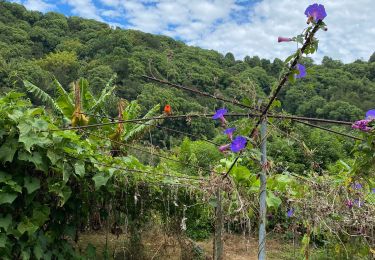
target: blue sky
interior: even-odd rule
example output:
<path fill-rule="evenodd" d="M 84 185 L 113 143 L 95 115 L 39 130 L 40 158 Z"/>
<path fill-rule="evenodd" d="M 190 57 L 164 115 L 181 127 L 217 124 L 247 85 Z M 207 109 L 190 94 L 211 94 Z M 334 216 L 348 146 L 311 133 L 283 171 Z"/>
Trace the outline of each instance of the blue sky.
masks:
<path fill-rule="evenodd" d="M 69 16 L 74 15 L 97 20 L 119 27 L 135 29 L 150 33 L 166 35 L 183 41 L 190 45 L 198 46 L 207 49 L 213 49 L 222 53 L 231 52 L 240 60 L 247 55 L 257 55 L 263 58 L 273 59 L 277 57 L 283 59 L 295 50 L 296 46 L 291 43 L 277 43 L 277 36 L 291 37 L 302 31 L 306 25 L 305 9 L 312 1 L 302 0 L 180 0 L 54 0 L 13 0 L 12 2 L 23 3 L 28 9 L 37 10 L 42 12 L 55 11 Z M 328 15 L 325 21 L 328 26 L 328 32 L 319 32 L 320 46 L 318 53 L 312 56 L 318 63 L 326 55 L 345 62 L 349 62 L 359 59 L 368 60 L 369 56 L 375 51 L 375 26 L 373 26 L 373 10 L 375 10 L 375 0 L 370 0 L 323 0 L 318 3 L 324 4 Z"/>

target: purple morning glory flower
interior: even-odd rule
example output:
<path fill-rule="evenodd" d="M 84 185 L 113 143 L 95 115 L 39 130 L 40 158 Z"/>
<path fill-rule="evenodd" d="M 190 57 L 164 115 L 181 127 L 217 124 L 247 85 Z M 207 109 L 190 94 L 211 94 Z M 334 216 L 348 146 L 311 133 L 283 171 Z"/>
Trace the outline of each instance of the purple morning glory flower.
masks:
<path fill-rule="evenodd" d="M 305 66 L 301 65 L 302 64 L 298 64 L 297 63 L 296 68 L 299 72 L 299 74 L 296 74 L 296 78 L 302 78 L 306 76 L 306 70 Z"/>
<path fill-rule="evenodd" d="M 308 24 L 310 20 L 314 20 L 316 22 L 320 21 L 318 20 L 323 20 L 327 15 L 325 10 L 324 5 L 319 4 L 315 3 L 316 4 L 309 5 L 305 11 L 305 13 L 304 13 L 308 18 Z"/>
<path fill-rule="evenodd" d="M 227 135 L 230 140 L 234 139 L 233 138 L 233 133 L 235 132 L 236 128 L 229 128 L 225 130 L 224 131 L 223 133 Z"/>
<path fill-rule="evenodd" d="M 357 183 L 355 183 L 352 185 L 354 189 L 358 189 L 356 190 L 361 189 L 362 189 L 362 185 L 361 184 L 356 182 Z"/>
<path fill-rule="evenodd" d="M 224 144 L 226 145 L 222 145 L 219 147 L 219 151 L 221 152 L 224 152 L 230 148 L 230 144 Z"/>
<path fill-rule="evenodd" d="M 241 136 L 237 136 L 232 142 L 230 146 L 230 147 L 233 153 L 234 152 L 238 152 L 245 148 L 247 143 L 247 139 L 245 137 Z"/>
<path fill-rule="evenodd" d="M 278 39 L 279 44 L 281 42 L 287 42 L 294 41 L 290 38 L 284 37 L 279 36 Z"/>
<path fill-rule="evenodd" d="M 372 120 L 370 119 L 375 119 L 375 109 L 371 109 L 373 110 L 370 110 L 366 112 L 366 115 L 365 119 Z"/>
<path fill-rule="evenodd" d="M 364 119 L 364 120 L 355 121 L 353 125 L 352 126 L 353 129 L 358 129 L 362 131 L 367 132 L 371 130 L 373 128 L 368 126 L 368 125 L 372 120 L 368 119 Z"/>
<path fill-rule="evenodd" d="M 288 210 L 287 213 L 287 217 L 289 217 L 289 218 L 293 216 L 294 212 L 294 209 L 292 208 Z"/>
<path fill-rule="evenodd" d="M 223 126 L 225 125 L 226 121 L 224 117 L 224 114 L 225 116 L 228 112 L 227 109 L 223 108 L 218 110 L 217 110 L 213 117 L 212 118 L 216 120 L 216 119 L 220 119 Z"/>

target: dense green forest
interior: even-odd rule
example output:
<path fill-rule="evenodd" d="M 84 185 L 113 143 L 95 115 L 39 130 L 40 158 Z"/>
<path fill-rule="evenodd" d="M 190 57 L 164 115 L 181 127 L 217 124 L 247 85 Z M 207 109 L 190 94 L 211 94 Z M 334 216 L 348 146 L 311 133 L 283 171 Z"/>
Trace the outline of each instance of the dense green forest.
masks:
<path fill-rule="evenodd" d="M 69 17 L 53 12 L 44 14 L 33 11 L 28 11 L 22 6 L 1 1 L 0 71 L 0 86 L 3 91 L 15 90 L 25 92 L 22 80 L 27 80 L 53 96 L 57 96 L 56 90 L 52 82 L 55 77 L 67 91 L 70 83 L 82 76 L 88 80 L 93 93 L 98 95 L 112 76 L 116 74 L 116 96 L 111 97 L 113 102 L 108 102 L 110 115 L 117 116 L 117 104 L 118 97 L 128 100 L 138 100 L 143 115 L 156 104 L 170 104 L 176 114 L 212 111 L 216 108 L 225 105 L 233 111 L 239 111 L 236 107 L 202 97 L 148 82 L 142 79 L 141 75 L 151 75 L 219 96 L 231 98 L 256 106 L 259 99 L 266 97 L 277 80 L 284 65 L 282 60 L 276 59 L 272 61 L 254 56 L 246 56 L 243 61 L 235 59 L 231 52 L 224 55 L 217 52 L 189 46 L 165 36 L 158 36 L 136 31 L 110 27 L 106 24 L 77 17 Z M 282 109 L 290 113 L 303 116 L 352 121 L 362 117 L 365 111 L 373 107 L 375 96 L 375 54 L 366 62 L 358 60 L 348 65 L 325 56 L 321 65 L 316 65 L 311 58 L 304 58 L 303 63 L 307 68 L 308 77 L 284 89 L 279 97 Z M 178 130 L 186 130 L 195 135 L 203 135 L 207 138 L 213 138 L 216 134 L 213 121 L 196 120 L 189 124 L 183 121 L 171 122 L 167 120 L 166 124 Z M 171 142 L 177 146 L 181 141 L 180 134 L 155 131 L 154 145 L 170 147 Z M 336 160 L 350 149 L 342 144 L 327 156 L 320 155 L 319 162 L 325 164 Z M 298 148 L 296 154 L 286 154 L 280 155 L 300 171 L 304 169 L 297 165 L 306 163 L 303 158 L 298 158 Z M 317 146 L 312 133 L 308 132 L 305 138 L 309 145 Z M 328 148 L 321 144 L 318 149 L 324 151 Z M 31 96 L 34 104 L 42 104 Z M 327 140 L 328 146 L 333 140 Z"/>
<path fill-rule="evenodd" d="M 157 126 L 171 128 L 172 132 L 156 127 L 127 125 L 103 128 L 102 132 L 89 134 L 80 132 L 66 134 L 57 132 L 51 136 L 44 135 L 43 130 L 69 126 L 70 115 L 75 115 L 73 97 L 77 97 L 77 85 L 81 90 L 84 111 L 112 117 L 121 115 L 120 119 L 150 118 L 162 114 L 165 104 L 171 105 L 173 115 L 200 113 L 211 113 L 222 106 L 233 112 L 245 113 L 249 112 L 230 103 L 201 96 L 145 80 L 142 75 L 152 76 L 245 104 L 257 108 L 265 101 L 282 75 L 285 64 L 281 59 L 268 60 L 250 54 L 242 60 L 236 60 L 232 53 L 222 54 L 216 51 L 192 47 L 168 37 L 112 27 L 103 23 L 78 17 L 67 17 L 58 13 L 29 11 L 20 5 L 0 0 L 0 107 L 1 123 L 7 131 L 0 129 L 0 156 L 4 169 L 29 169 L 33 163 L 33 178 L 41 171 L 48 173 L 48 167 L 64 174 L 62 185 L 52 173 L 44 182 L 35 184 L 35 179 L 25 180 L 24 184 L 29 195 L 37 188 L 55 183 L 49 192 L 58 194 L 58 199 L 38 198 L 54 205 L 50 209 L 38 204 L 40 218 L 47 220 L 46 215 L 54 215 L 56 221 L 51 224 L 54 234 L 60 232 L 61 218 L 69 218 L 67 212 L 74 211 L 73 216 L 87 218 L 96 211 L 83 203 L 93 202 L 103 219 L 104 206 L 111 196 L 130 201 L 130 212 L 124 210 L 119 202 L 111 205 L 121 213 L 115 217 L 114 226 L 124 214 L 129 216 L 134 252 L 141 250 L 137 231 L 159 211 L 161 219 L 152 220 L 179 226 L 173 217 L 183 218 L 187 214 L 187 236 L 196 240 L 208 238 L 212 231 L 212 212 L 203 206 L 189 209 L 178 207 L 177 203 L 191 204 L 199 203 L 198 194 L 191 197 L 182 192 L 159 188 L 151 191 L 134 183 L 148 181 L 146 177 L 126 182 L 119 179 L 109 181 L 112 189 L 102 189 L 91 198 L 87 194 L 104 186 L 115 170 L 94 163 L 115 163 L 120 166 L 139 170 L 208 177 L 209 173 L 196 171 L 218 165 L 227 165 L 233 158 L 221 154 L 215 144 L 223 144 L 227 140 L 215 121 L 204 117 L 191 120 L 174 120 L 166 118 Z M 289 227 L 300 234 L 310 234 L 310 226 L 316 219 L 306 224 L 310 212 L 320 211 L 323 217 L 325 209 L 319 203 L 333 198 L 324 196 L 333 181 L 350 187 L 352 178 L 360 169 L 373 170 L 373 157 L 361 161 L 359 151 L 373 152 L 373 141 L 359 147 L 352 139 L 289 121 L 270 119 L 268 149 L 270 167 L 274 174 L 269 180 L 270 192 L 267 203 L 270 208 L 269 229 L 280 230 L 290 239 L 292 235 Z M 280 113 L 353 122 L 363 118 L 366 111 L 375 107 L 375 52 L 367 61 L 358 60 L 348 65 L 325 56 L 320 65 L 305 57 L 299 62 L 307 68 L 307 76 L 293 84 L 288 84 L 281 92 L 273 110 Z M 341 254 L 360 256 L 370 255 L 374 219 L 364 223 L 357 219 L 356 225 L 338 217 L 345 209 L 337 207 L 326 222 L 337 233 L 342 227 L 366 233 L 368 247 L 360 240 L 361 252 L 349 246 L 351 239 L 339 237 L 336 233 L 319 235 L 318 229 L 312 240 L 318 245 L 326 245 L 325 239 L 337 241 L 329 248 Z M 248 157 L 232 173 L 244 200 L 255 201 L 259 181 L 256 172 L 262 169 L 255 161 L 261 157 L 256 145 L 247 152 Z M 296 205 L 302 209 L 298 224 L 293 225 L 284 215 L 293 201 L 288 196 L 300 198 Z M 11 251 L 1 251 L 6 242 L 0 235 L 0 251 L 10 258 L 15 251 L 24 253 L 25 243 L 14 243 Z M 247 136 L 253 125 L 246 118 L 235 120 L 239 133 Z M 321 178 L 322 182 L 303 187 L 292 176 Z M 152 156 L 141 151 L 145 146 L 165 155 L 172 154 L 174 161 Z M 237 232 L 243 232 L 241 215 L 227 224 L 227 228 Z M 18 141 L 26 147 L 15 146 L 15 134 L 5 134 L 10 129 L 17 129 L 28 138 Z M 362 135 L 346 126 L 326 126 L 334 130 L 351 134 L 358 138 Z M 374 187 L 373 175 L 361 172 L 358 178 L 370 188 Z M 0 183 L 16 189 L 17 183 L 10 184 L 10 175 L 0 171 Z M 165 201 L 154 199 L 164 195 L 175 198 L 166 215 Z M 256 210 L 246 205 L 251 220 L 249 226 L 256 226 Z M 34 217 L 32 209 L 22 230 L 35 231 L 30 225 Z M 119 140 L 135 146 L 117 154 Z M 70 170 L 81 178 L 77 187 L 69 182 Z M 65 168 L 62 153 L 72 157 L 73 164 Z M 141 211 L 147 212 L 140 218 L 137 197 L 145 197 Z M 128 194 L 119 193 L 114 187 L 127 184 Z M 62 244 L 59 252 L 66 257 L 72 253 Z M 4 228 L 4 220 L 8 209 L 1 211 L 0 228 Z M 38 155 L 27 155 L 33 145 L 38 145 Z M 111 122 L 92 117 L 88 114 L 90 123 Z M 46 230 L 49 243 L 60 243 L 57 237 L 50 236 Z M 77 229 L 83 219 L 69 223 Z M 104 181 L 95 171 L 102 171 L 107 174 Z M 55 109 L 62 112 L 55 118 L 50 118 Z M 25 197 L 23 202 L 16 201 L 24 206 L 31 201 Z M 81 203 L 87 208 L 77 209 L 74 203 Z M 110 136 L 110 142 L 104 142 L 102 135 Z M 11 236 L 24 239 L 17 231 Z M 115 131 L 125 131 L 121 139 Z M 40 131 L 34 134 L 28 124 Z M 94 158 L 96 150 L 105 153 Z M 361 211 L 373 212 L 374 208 L 369 207 Z M 90 162 L 83 160 L 83 156 L 91 156 Z M 176 131 L 190 133 L 189 138 Z M 18 161 L 11 162 L 17 151 Z M 45 106 L 46 110 L 37 110 L 37 106 Z M 52 155 L 49 146 L 55 142 Z M 348 243 L 344 250 L 336 248 Z M 207 199 L 207 204 L 216 204 L 212 200 Z M 86 119 L 79 115 L 78 123 Z M 85 151 L 77 155 L 73 150 Z M 56 251 L 50 250 L 50 255 L 56 255 Z M 105 150 L 104 146 L 110 146 L 112 150 Z M 306 254 L 306 241 L 302 241 Z M 79 197 L 84 191 L 87 197 Z M 52 97 L 50 102 L 44 96 Z M 151 119 L 146 123 L 156 123 Z"/>

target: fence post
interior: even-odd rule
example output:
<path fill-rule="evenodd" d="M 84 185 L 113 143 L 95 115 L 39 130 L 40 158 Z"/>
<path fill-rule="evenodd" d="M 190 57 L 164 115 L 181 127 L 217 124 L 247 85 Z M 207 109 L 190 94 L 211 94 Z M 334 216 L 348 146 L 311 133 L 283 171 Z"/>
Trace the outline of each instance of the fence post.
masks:
<path fill-rule="evenodd" d="M 217 187 L 216 194 L 216 198 L 217 204 L 215 208 L 215 228 L 214 241 L 213 260 L 222 260 L 223 258 L 223 243 L 222 239 L 223 225 L 223 215 L 222 204 L 221 189 Z"/>
<path fill-rule="evenodd" d="M 259 218 L 259 234 L 258 255 L 258 260 L 265 260 L 266 258 L 266 201 L 266 168 L 267 162 L 266 143 L 267 121 L 266 117 L 261 124 L 261 158 L 262 170 L 260 174 L 260 184 L 259 203 L 260 208 L 259 213 L 260 211 Z"/>

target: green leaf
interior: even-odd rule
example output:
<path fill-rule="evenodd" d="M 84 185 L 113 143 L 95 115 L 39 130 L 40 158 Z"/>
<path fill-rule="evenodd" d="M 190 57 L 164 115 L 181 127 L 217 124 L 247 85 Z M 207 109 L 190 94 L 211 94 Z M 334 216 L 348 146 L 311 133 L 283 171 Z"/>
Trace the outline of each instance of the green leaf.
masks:
<path fill-rule="evenodd" d="M 9 214 L 5 215 L 2 215 L 0 218 L 0 228 L 2 228 L 7 232 L 9 227 L 12 222 L 12 216 Z"/>
<path fill-rule="evenodd" d="M 46 137 L 39 135 L 36 133 L 31 133 L 27 135 L 20 135 L 19 139 L 19 143 L 20 142 L 24 143 L 25 149 L 30 152 L 31 152 L 30 149 L 32 146 L 37 145 L 41 147 L 44 147 L 48 145 L 52 144 L 52 141 Z"/>
<path fill-rule="evenodd" d="M 30 194 L 39 189 L 40 187 L 40 180 L 36 178 L 32 177 L 25 177 L 24 180 L 24 186 L 27 190 L 28 194 Z"/>
<path fill-rule="evenodd" d="M 55 165 L 59 160 L 63 158 L 63 157 L 56 153 L 52 150 L 48 150 L 47 153 L 47 157 L 50 159 L 51 163 Z"/>
<path fill-rule="evenodd" d="M 39 226 L 41 226 L 49 219 L 50 209 L 48 206 L 38 204 L 33 210 L 32 222 L 38 225 Z"/>
<path fill-rule="evenodd" d="M 268 207 L 272 207 L 276 209 L 277 208 L 281 205 L 282 202 L 280 198 L 274 195 L 274 193 L 269 191 L 270 192 L 267 192 L 266 202 Z"/>
<path fill-rule="evenodd" d="M 28 232 L 29 235 L 31 235 L 37 231 L 39 227 L 30 221 L 30 219 L 26 218 L 18 225 L 17 229 L 21 234 L 25 234 L 23 233 Z"/>
<path fill-rule="evenodd" d="M 291 73 L 288 75 L 288 81 L 292 84 L 294 84 L 296 81 L 295 74 Z"/>
<path fill-rule="evenodd" d="M 23 249 L 21 253 L 21 256 L 22 260 L 30 260 L 30 248 L 26 248 L 28 249 Z"/>
<path fill-rule="evenodd" d="M 19 153 L 18 158 L 19 160 L 23 161 L 27 161 L 33 163 L 38 170 L 47 171 L 48 171 L 48 166 L 44 161 L 42 155 L 38 152 L 26 153 L 28 152 L 23 151 Z"/>
<path fill-rule="evenodd" d="M 105 175 L 101 172 L 98 173 L 92 178 L 95 184 L 95 188 L 97 189 L 101 187 L 102 186 L 106 185 L 107 182 L 110 177 L 111 176 L 103 176 Z"/>
<path fill-rule="evenodd" d="M 75 170 L 75 173 L 79 176 L 81 177 L 84 176 L 85 172 L 85 166 L 84 162 L 80 161 L 76 162 L 74 166 Z"/>
<path fill-rule="evenodd" d="M 50 107 L 57 113 L 61 115 L 63 115 L 63 111 L 60 109 L 59 105 L 55 102 L 51 96 L 38 87 L 34 85 L 28 81 L 24 80 L 26 81 L 23 81 L 25 87 L 27 91 L 31 93 L 38 99 L 45 103 Z"/>
<path fill-rule="evenodd" d="M 232 175 L 235 179 L 237 181 L 242 182 L 240 181 L 245 181 L 249 179 L 251 175 L 251 173 L 247 167 L 243 166 L 234 166 L 232 170 Z"/>
<path fill-rule="evenodd" d="M 8 162 L 12 162 L 15 154 L 17 150 L 18 142 L 14 139 L 7 139 L 4 144 L 0 147 L 0 161 L 4 162 L 2 163 Z"/>
<path fill-rule="evenodd" d="M 42 245 L 36 244 L 35 243 L 33 250 L 35 258 L 39 260 L 40 259 L 42 259 L 43 255 L 43 250 L 41 246 Z"/>
<path fill-rule="evenodd" d="M 5 192 L 4 190 L 0 190 L 0 205 L 3 204 L 9 203 L 13 203 L 13 201 L 17 198 L 18 194 L 17 193 L 13 193 Z"/>

